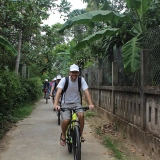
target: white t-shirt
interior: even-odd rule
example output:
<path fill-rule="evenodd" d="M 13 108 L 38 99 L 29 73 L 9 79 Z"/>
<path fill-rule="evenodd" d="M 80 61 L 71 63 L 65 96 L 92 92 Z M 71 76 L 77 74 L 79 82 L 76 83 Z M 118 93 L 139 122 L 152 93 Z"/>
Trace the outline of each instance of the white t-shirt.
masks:
<path fill-rule="evenodd" d="M 64 103 L 81 103 L 81 99 L 80 94 L 78 88 L 78 76 L 77 78 L 75 82 L 74 82 L 70 80 L 70 75 L 69 78 L 68 87 L 66 91 L 63 95 L 62 101 L 62 105 Z M 81 90 L 89 89 L 88 88 L 88 86 L 84 78 L 82 76 L 81 79 Z M 66 81 L 65 78 L 66 77 L 62 78 L 57 87 L 58 88 L 59 88 L 63 89 Z"/>

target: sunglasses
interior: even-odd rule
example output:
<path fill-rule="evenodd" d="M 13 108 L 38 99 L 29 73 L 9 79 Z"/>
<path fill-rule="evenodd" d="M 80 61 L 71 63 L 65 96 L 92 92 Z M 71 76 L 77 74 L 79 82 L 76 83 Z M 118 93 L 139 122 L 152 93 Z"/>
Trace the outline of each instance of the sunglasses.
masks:
<path fill-rule="evenodd" d="M 73 74 L 78 74 L 80 72 L 76 71 L 69 71 Z"/>

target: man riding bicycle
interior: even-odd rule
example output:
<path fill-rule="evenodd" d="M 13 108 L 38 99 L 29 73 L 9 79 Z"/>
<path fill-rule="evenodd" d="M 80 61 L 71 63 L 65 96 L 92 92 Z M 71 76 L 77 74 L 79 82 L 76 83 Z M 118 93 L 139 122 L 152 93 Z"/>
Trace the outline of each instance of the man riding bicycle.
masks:
<path fill-rule="evenodd" d="M 62 108 L 75 107 L 75 106 L 78 108 L 82 107 L 81 104 L 81 100 L 80 93 L 78 88 L 78 84 L 79 68 L 77 65 L 74 64 L 70 66 L 70 69 L 68 85 L 67 89 L 63 95 L 61 105 Z M 61 112 L 62 122 L 61 126 L 62 132 L 60 140 L 60 144 L 63 146 L 67 145 L 66 144 L 66 132 L 70 119 L 70 111 L 64 111 L 66 112 Z M 54 106 L 55 110 L 59 110 L 60 108 L 59 103 L 59 99 L 65 84 L 66 79 L 65 78 L 62 78 L 57 87 L 58 89 L 55 98 Z M 84 78 L 82 76 L 81 78 L 81 88 L 84 92 L 87 99 L 88 104 L 90 109 L 92 109 L 94 108 L 88 88 L 88 86 Z M 80 129 L 81 141 L 85 141 L 84 137 L 82 136 L 84 125 L 84 114 L 82 109 L 78 109 L 80 110 L 77 110 L 77 115 L 79 119 L 80 123 Z"/>
<path fill-rule="evenodd" d="M 46 96 L 46 92 L 48 91 L 49 93 L 50 89 L 50 85 L 47 78 L 46 80 L 45 78 L 45 81 L 43 85 L 44 99 Z"/>
<path fill-rule="evenodd" d="M 53 83 L 51 88 L 50 95 L 51 96 L 53 97 L 53 101 L 52 99 L 54 105 L 54 100 L 57 90 L 57 86 L 61 79 L 62 78 L 61 75 L 59 75 L 55 78 L 54 79 L 55 81 Z"/>

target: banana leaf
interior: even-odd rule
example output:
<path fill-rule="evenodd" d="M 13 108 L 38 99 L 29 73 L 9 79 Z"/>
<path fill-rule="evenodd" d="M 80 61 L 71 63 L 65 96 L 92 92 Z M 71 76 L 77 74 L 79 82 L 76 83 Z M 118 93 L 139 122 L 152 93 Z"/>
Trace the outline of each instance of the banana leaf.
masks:
<path fill-rule="evenodd" d="M 117 33 L 117 32 L 121 30 L 117 28 L 108 28 L 103 30 L 102 30 L 91 35 L 87 37 L 77 44 L 74 48 L 75 50 L 79 50 L 86 46 L 88 44 L 94 41 L 101 39 L 103 37 L 110 36 Z"/>
<path fill-rule="evenodd" d="M 123 57 L 124 69 L 126 73 L 130 73 L 130 72 L 134 73 L 136 71 L 140 68 L 140 52 L 142 49 L 140 46 L 140 41 L 139 43 L 140 39 L 137 37 L 139 36 L 135 37 L 129 41 L 124 45 L 123 45 L 122 49 L 123 55 L 122 55 Z"/>
<path fill-rule="evenodd" d="M 98 10 L 97 11 L 93 11 L 82 14 L 83 15 L 76 16 L 66 21 L 62 27 L 59 31 L 61 33 L 63 33 L 65 29 L 69 28 L 76 24 L 89 24 L 95 22 L 101 22 L 116 21 L 121 19 L 122 20 L 127 21 L 131 18 L 127 16 L 124 16 L 126 15 L 116 13 L 112 11 L 108 11 Z"/>
<path fill-rule="evenodd" d="M 7 39 L 3 38 L 5 37 L 0 36 L 0 45 L 4 47 L 8 50 L 14 55 L 12 56 L 16 56 L 17 54 L 17 52 Z"/>
<path fill-rule="evenodd" d="M 148 9 L 150 7 L 149 4 L 151 1 L 152 0 L 124 0 L 126 3 L 128 8 L 131 8 L 137 11 L 141 18 L 143 15 Z"/>

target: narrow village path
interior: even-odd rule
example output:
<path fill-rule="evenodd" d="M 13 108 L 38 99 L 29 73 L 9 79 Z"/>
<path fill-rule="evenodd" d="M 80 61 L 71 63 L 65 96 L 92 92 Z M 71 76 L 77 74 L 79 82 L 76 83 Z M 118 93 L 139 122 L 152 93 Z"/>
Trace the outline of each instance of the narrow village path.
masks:
<path fill-rule="evenodd" d="M 61 127 L 57 125 L 57 115 L 53 111 L 53 106 L 50 98 L 48 104 L 45 103 L 45 99 L 42 99 L 36 103 L 36 107 L 33 111 L 31 115 L 23 120 L 17 123 L 17 126 L 13 127 L 5 136 L 0 142 L 0 160 L 73 160 L 73 155 L 68 152 L 67 147 L 60 146 L 59 139 L 61 131 Z M 114 158 L 109 155 L 109 150 L 102 145 L 92 134 L 89 125 L 86 121 L 84 132 L 84 136 L 86 140 L 82 145 L 82 160 L 113 160 Z"/>

